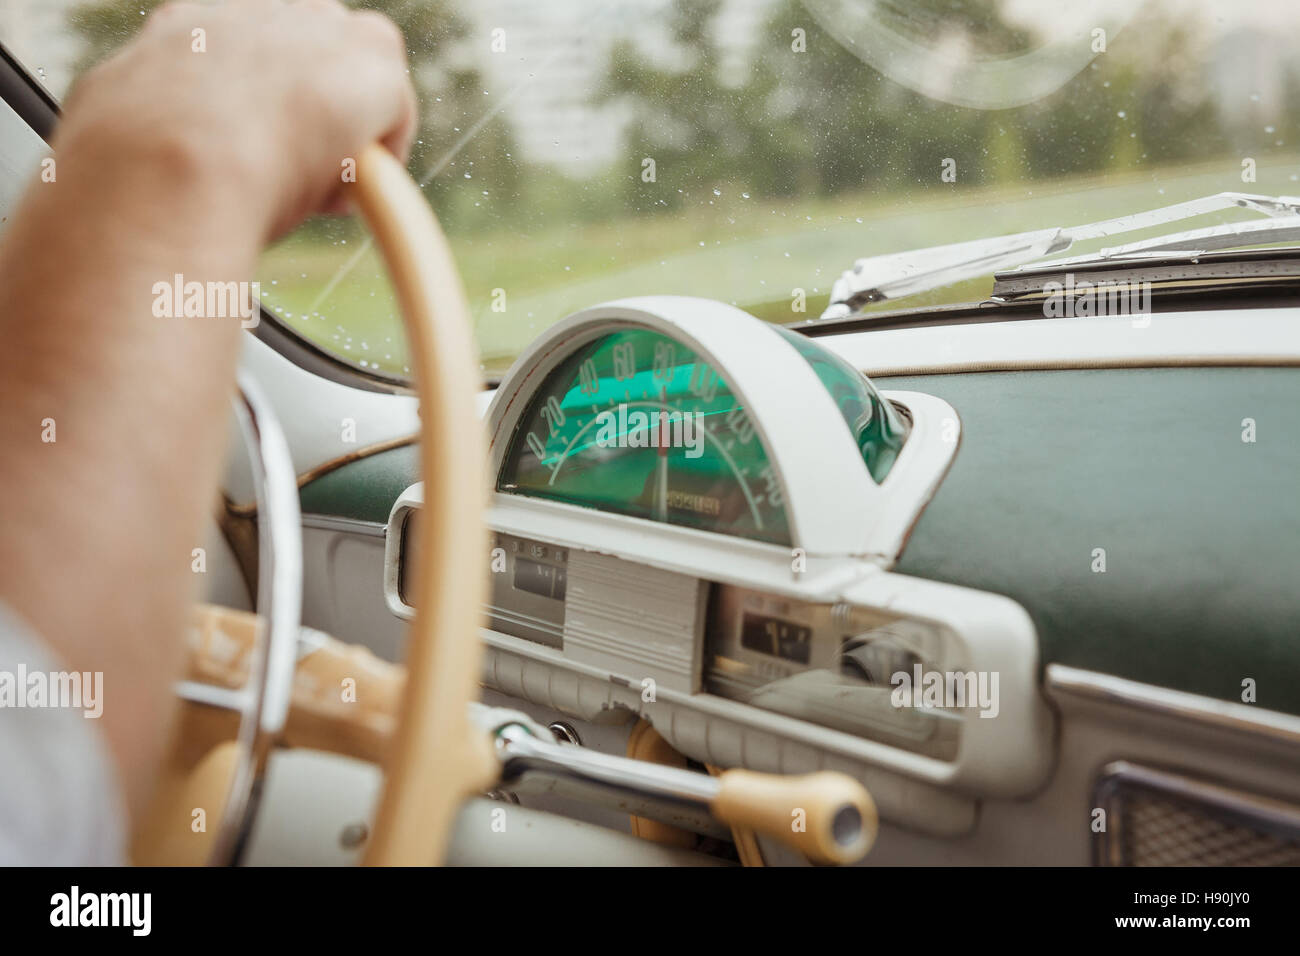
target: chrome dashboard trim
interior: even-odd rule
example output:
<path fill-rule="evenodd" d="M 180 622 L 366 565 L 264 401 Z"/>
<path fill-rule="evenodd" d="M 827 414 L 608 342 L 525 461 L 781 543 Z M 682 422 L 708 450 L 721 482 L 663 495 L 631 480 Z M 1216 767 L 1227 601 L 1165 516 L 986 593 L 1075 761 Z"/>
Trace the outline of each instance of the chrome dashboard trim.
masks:
<path fill-rule="evenodd" d="M 1252 705 L 1233 703 L 1056 663 L 1046 665 L 1044 679 L 1049 692 L 1068 695 L 1096 702 L 1135 708 L 1144 712 L 1231 732 L 1266 736 L 1275 741 L 1293 747 L 1300 747 L 1300 717 L 1262 709 Z"/>
<path fill-rule="evenodd" d="M 386 524 L 350 518 L 319 514 L 303 513 L 301 525 L 305 528 L 336 531 L 346 533 L 382 538 L 386 536 L 387 530 Z"/>
<path fill-rule="evenodd" d="M 627 668 L 597 666 L 557 649 L 483 628 L 481 632 L 488 649 L 483 667 L 486 686 L 584 720 L 611 720 L 616 712 L 645 716 L 678 750 L 704 762 L 789 774 L 823 766 L 846 770 L 874 784 L 883 817 L 919 830 L 950 836 L 969 830 L 977 796 L 1023 796 L 1038 790 L 1050 773 L 1057 722 L 1041 690 L 1036 634 L 1022 607 L 1002 596 L 890 572 L 863 558 L 811 561 L 807 575 L 791 574 L 788 560 L 778 569 L 767 553 L 781 548 L 742 540 L 724 542 L 727 554 L 704 533 L 520 497 L 500 496 L 488 517 L 493 529 L 722 584 L 738 584 L 798 600 L 829 603 L 847 602 L 952 628 L 959 640 L 963 656 L 954 669 L 997 672 L 1001 681 L 1001 709 L 997 720 L 969 719 L 956 761 L 943 761 L 707 693 L 676 691 L 667 682 L 672 676 L 650 661 Z M 390 611 L 403 620 L 412 616 L 397 590 L 402 537 L 408 513 L 420 507 L 422 488 L 418 484 L 405 491 L 393 509 L 386 545 L 385 594 Z M 657 700 L 648 703 L 641 697 L 645 677 L 657 684 Z"/>

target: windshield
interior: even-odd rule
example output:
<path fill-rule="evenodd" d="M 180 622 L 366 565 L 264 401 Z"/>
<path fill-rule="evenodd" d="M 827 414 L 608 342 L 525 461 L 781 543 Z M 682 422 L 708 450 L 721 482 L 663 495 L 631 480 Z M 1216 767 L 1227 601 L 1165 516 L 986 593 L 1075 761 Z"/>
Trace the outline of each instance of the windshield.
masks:
<path fill-rule="evenodd" d="M 1300 134 L 1300 70 L 1293 42 L 1300 9 L 1290 2 L 958 0 L 460 0 L 368 0 L 403 27 L 422 104 L 422 127 L 410 164 L 452 241 L 471 304 L 485 375 L 498 375 L 539 332 L 574 311 L 611 298 L 652 293 L 698 295 L 733 303 L 775 323 L 802 321 L 822 314 L 835 278 L 858 258 L 1054 225 L 1084 223 L 1224 191 L 1294 195 Z M 365 371 L 407 375 L 406 345 L 389 287 L 364 230 L 351 220 L 316 220 L 267 251 L 261 266 L 262 301 L 286 325 Z M 122 43 L 139 27 L 154 0 L 8 0 L 0 14 L 0 37 L 58 97 L 78 72 Z M 985 276 L 907 300 L 909 305 L 984 299 L 992 282 Z M 1230 210 L 1198 221 L 1210 223 L 1241 218 Z"/>

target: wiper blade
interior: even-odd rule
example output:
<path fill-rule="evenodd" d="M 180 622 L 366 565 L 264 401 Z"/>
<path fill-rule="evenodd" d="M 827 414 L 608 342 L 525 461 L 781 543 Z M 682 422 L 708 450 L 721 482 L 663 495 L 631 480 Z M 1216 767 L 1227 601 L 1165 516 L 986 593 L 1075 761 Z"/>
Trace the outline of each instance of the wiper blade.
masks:
<path fill-rule="evenodd" d="M 1132 260 L 1153 256 L 1166 257 L 1169 252 L 1182 252 L 1190 255 L 1263 243 L 1300 241 L 1300 215 L 1285 215 L 1263 220 L 1257 220 L 1206 227 L 1102 249 L 1095 254 L 1055 260 L 1039 265 L 1026 265 L 1014 271 L 1027 274 L 1035 270 L 1110 260 Z"/>
<path fill-rule="evenodd" d="M 1022 266 L 1069 249 L 1074 242 L 1142 230 L 1232 208 L 1244 208 L 1268 216 L 1270 220 L 1221 225 L 1145 240 L 1069 261 L 1094 262 L 1101 258 L 1148 255 L 1178 249 L 1204 251 L 1269 241 L 1289 241 L 1293 230 L 1300 239 L 1300 197 L 1271 196 L 1226 192 L 1142 212 L 1076 226 L 1033 231 L 860 259 L 833 284 L 830 303 L 821 318 L 843 318 L 869 303 L 917 294 L 997 271 Z M 1065 260 L 1053 260 L 1052 268 Z"/>

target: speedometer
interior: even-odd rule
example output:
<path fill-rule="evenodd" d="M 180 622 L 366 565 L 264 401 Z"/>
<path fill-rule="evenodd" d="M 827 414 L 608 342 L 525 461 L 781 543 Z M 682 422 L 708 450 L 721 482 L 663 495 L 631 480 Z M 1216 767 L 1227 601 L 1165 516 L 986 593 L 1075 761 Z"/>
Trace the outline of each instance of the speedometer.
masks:
<path fill-rule="evenodd" d="M 555 368 L 537 391 L 516 430 L 499 477 L 498 490 L 556 500 L 647 519 L 781 544 L 790 544 L 790 530 L 779 480 L 747 411 L 721 374 L 684 344 L 654 330 L 627 327 L 603 336 L 578 349 Z"/>
<path fill-rule="evenodd" d="M 746 539 L 767 550 L 765 557 L 801 574 L 805 561 L 836 555 L 897 555 L 920 506 L 950 457 L 951 444 L 936 441 L 943 415 L 917 415 L 912 406 L 885 399 L 863 373 L 813 339 L 758 320 L 733 307 L 697 299 L 668 296 L 614 301 L 571 316 L 553 327 L 518 360 L 497 391 L 488 412 L 491 463 L 495 474 L 494 508 L 527 511 L 559 533 L 579 516 L 572 506 L 607 515 L 609 528 L 658 523 L 657 538 L 690 549 L 705 546 L 700 535 L 663 534 L 666 528 Z M 925 477 L 919 482 L 898 478 L 918 470 Z M 916 401 L 940 411 L 932 399 L 921 395 Z M 911 441 L 918 427 L 927 433 L 924 441 Z"/>

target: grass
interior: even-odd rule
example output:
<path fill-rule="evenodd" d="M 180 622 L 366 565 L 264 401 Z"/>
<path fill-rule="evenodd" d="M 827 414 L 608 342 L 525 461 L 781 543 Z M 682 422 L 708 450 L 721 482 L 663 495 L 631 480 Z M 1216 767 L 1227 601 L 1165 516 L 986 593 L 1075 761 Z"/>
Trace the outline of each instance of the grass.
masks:
<path fill-rule="evenodd" d="M 549 222 L 533 227 L 522 209 L 510 229 L 450 237 L 472 308 L 485 374 L 500 374 L 527 343 L 566 314 L 604 301 L 633 295 L 670 294 L 705 296 L 739 305 L 770 321 L 794 321 L 817 316 L 824 307 L 832 281 L 860 257 L 1037 228 L 1078 224 L 1224 191 L 1287 194 L 1297 192 L 1297 159 L 1292 157 L 1258 168 L 1258 183 L 1242 184 L 1238 159 L 1004 186 L 931 188 L 908 196 L 870 191 L 834 197 L 777 202 L 724 189 L 679 212 L 590 224 Z M 298 331 L 358 363 L 401 374 L 406 368 L 406 343 L 382 267 L 372 248 L 361 255 L 353 269 L 322 299 L 332 275 L 361 249 L 362 238 L 354 229 L 342 229 L 335 239 L 300 232 L 267 252 L 261 267 L 263 300 Z M 990 286 L 981 281 L 888 305 L 892 306 L 965 300 Z M 806 291 L 807 312 L 791 311 L 795 288 Z M 1071 255 L 1116 243 L 1113 238 L 1077 245 Z M 1181 224 L 1123 237 L 1122 242 L 1185 227 Z M 1191 226 L 1242 217 L 1229 213 L 1187 224 Z M 492 309 L 496 289 L 504 290 L 504 312 Z"/>

